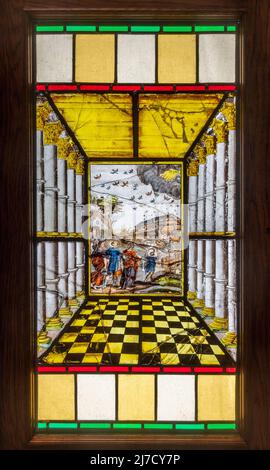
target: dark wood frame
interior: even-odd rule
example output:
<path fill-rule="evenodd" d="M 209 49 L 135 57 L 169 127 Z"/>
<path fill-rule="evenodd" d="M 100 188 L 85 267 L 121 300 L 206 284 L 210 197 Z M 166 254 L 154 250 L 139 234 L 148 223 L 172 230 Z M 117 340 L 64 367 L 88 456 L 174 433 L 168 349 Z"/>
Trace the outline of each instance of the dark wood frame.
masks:
<path fill-rule="evenodd" d="M 1 387 L 1 449 L 53 448 L 124 449 L 166 448 L 171 449 L 205 448 L 218 449 L 270 449 L 270 386 L 269 363 L 270 354 L 269 315 L 267 310 L 269 305 L 270 217 L 268 205 L 270 198 L 269 180 L 270 150 L 269 142 L 270 76 L 270 0 L 45 0 L 1 0 L 1 92 L 2 97 L 1 192 L 0 226 L 3 234 L 1 246 L 3 255 L 1 259 L 1 302 L 2 306 L 0 368 L 2 374 Z M 205 16 L 215 18 L 241 19 L 242 76 L 241 81 L 241 147 L 242 151 L 241 168 L 241 276 L 240 401 L 239 434 L 187 435 L 76 435 L 34 435 L 33 418 L 34 403 L 33 384 L 33 370 L 34 358 L 32 322 L 33 316 L 32 213 L 33 147 L 31 128 L 32 117 L 31 92 L 31 23 L 33 19 L 98 18 L 164 19 L 189 18 L 202 20 Z"/>

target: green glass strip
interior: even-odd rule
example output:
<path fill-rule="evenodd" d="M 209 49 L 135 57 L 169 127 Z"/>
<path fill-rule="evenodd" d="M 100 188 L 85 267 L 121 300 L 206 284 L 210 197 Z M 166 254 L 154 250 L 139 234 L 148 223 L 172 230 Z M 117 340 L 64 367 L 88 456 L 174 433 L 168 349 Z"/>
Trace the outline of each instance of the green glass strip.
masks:
<path fill-rule="evenodd" d="M 140 429 L 142 428 L 142 424 L 138 423 L 115 423 L 114 425 L 113 423 L 113 428 L 118 429 Z"/>
<path fill-rule="evenodd" d="M 192 32 L 192 26 L 164 26 L 163 28 L 163 32 Z"/>
<path fill-rule="evenodd" d="M 144 428 L 147 429 L 173 429 L 173 425 L 171 424 L 144 424 Z"/>
<path fill-rule="evenodd" d="M 217 26 L 203 25 L 196 25 L 195 28 L 195 32 L 220 32 L 225 31 L 225 27 L 221 25 Z"/>
<path fill-rule="evenodd" d="M 99 31 L 102 32 L 128 32 L 128 26 L 119 25 L 121 26 L 113 25 L 101 25 L 103 26 L 99 26 Z"/>
<path fill-rule="evenodd" d="M 96 26 L 94 25 L 79 25 L 81 26 L 73 25 L 67 25 L 66 27 L 66 31 L 69 32 L 95 32 L 96 30 Z"/>
<path fill-rule="evenodd" d="M 37 428 L 40 429 L 46 429 L 47 427 L 47 423 L 39 422 L 38 421 Z"/>
<path fill-rule="evenodd" d="M 64 26 L 57 26 L 53 25 L 49 26 L 48 25 L 46 26 L 36 26 L 36 31 L 39 32 L 60 32 L 64 31 Z"/>
<path fill-rule="evenodd" d="M 53 423 L 53 422 L 48 424 L 48 427 L 52 429 L 77 429 L 78 426 L 77 423 Z"/>
<path fill-rule="evenodd" d="M 159 32 L 160 30 L 160 26 L 154 25 L 150 25 L 148 26 L 131 26 L 131 32 Z"/>
<path fill-rule="evenodd" d="M 203 424 L 176 424 L 175 427 L 176 429 L 183 430 L 203 430 L 205 429 L 205 425 Z"/>
<path fill-rule="evenodd" d="M 221 429 L 226 430 L 224 429 L 231 430 L 235 430 L 236 428 L 236 424 L 234 423 L 217 423 L 213 424 L 209 424 L 207 425 L 207 429 Z"/>
<path fill-rule="evenodd" d="M 231 32 L 235 32 L 236 30 L 236 26 L 232 25 L 231 26 L 227 26 L 227 31 Z"/>
<path fill-rule="evenodd" d="M 109 423 L 80 423 L 80 428 L 83 429 L 109 429 L 111 428 L 111 424 Z"/>

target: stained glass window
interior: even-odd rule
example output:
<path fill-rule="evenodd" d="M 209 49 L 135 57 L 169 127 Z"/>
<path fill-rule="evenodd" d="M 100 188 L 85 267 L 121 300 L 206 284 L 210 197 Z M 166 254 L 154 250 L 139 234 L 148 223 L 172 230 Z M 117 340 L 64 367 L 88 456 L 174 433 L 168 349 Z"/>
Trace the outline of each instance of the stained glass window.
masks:
<path fill-rule="evenodd" d="M 237 274 L 238 238 L 237 202 L 239 198 L 237 174 L 239 140 L 237 134 L 238 84 L 237 23 L 141 23 L 72 23 L 55 25 L 39 24 L 35 26 L 35 97 L 36 101 L 35 148 L 36 175 L 35 182 L 36 351 L 38 412 L 37 430 L 49 433 L 68 430 L 106 432 L 123 430 L 168 432 L 235 430 L 237 411 L 237 353 L 239 280 Z"/>

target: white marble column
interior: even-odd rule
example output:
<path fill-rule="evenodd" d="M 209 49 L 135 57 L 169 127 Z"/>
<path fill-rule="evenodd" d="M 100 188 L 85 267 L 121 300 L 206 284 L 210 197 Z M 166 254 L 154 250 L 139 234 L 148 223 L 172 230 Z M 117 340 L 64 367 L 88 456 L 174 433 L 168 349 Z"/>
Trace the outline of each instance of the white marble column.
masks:
<path fill-rule="evenodd" d="M 36 231 L 40 233 L 44 231 L 44 171 L 43 148 L 43 133 L 41 130 L 37 130 L 36 137 Z"/>
<path fill-rule="evenodd" d="M 226 288 L 227 282 L 227 274 L 226 269 L 227 255 L 225 252 L 226 245 L 226 241 L 222 240 L 216 240 L 215 243 L 216 248 L 215 263 L 215 314 L 214 321 L 210 325 L 211 328 L 215 330 L 222 330 L 227 329 L 227 323 L 228 325 L 227 316 Z"/>
<path fill-rule="evenodd" d="M 76 266 L 77 270 L 76 277 L 76 297 L 80 297 L 84 295 L 84 271 L 85 267 L 84 260 L 84 243 L 82 242 L 76 242 Z"/>
<path fill-rule="evenodd" d="M 79 159 L 76 166 L 76 233 L 82 234 L 82 226 L 83 204 L 83 184 L 84 162 L 82 159 Z M 76 297 L 82 298 L 84 294 L 84 267 L 85 269 L 84 260 L 84 246 L 83 242 L 76 242 L 76 266 L 77 270 L 76 275 Z"/>
<path fill-rule="evenodd" d="M 76 229 L 75 224 L 76 223 L 75 216 L 75 206 L 76 202 L 75 198 L 76 192 L 76 177 L 75 170 L 78 159 L 76 154 L 71 153 L 68 158 L 67 182 L 68 204 L 68 212 L 67 225 L 69 234 L 74 234 Z M 68 243 L 68 274 L 69 272 L 68 281 L 68 300 L 69 306 L 74 307 L 78 305 L 76 299 L 76 274 L 77 270 L 76 263 L 76 242 L 70 241 Z"/>
<path fill-rule="evenodd" d="M 226 229 L 226 157 L 227 135 L 227 123 L 219 119 L 214 119 L 213 129 L 217 139 L 216 158 L 216 191 L 215 224 L 215 230 L 217 234 L 224 234 Z M 227 274 L 226 266 L 225 245 L 225 240 L 216 240 L 215 244 L 216 248 L 215 252 L 215 315 L 214 320 L 210 325 L 213 330 L 222 330 L 227 328 L 227 309 L 226 296 Z"/>
<path fill-rule="evenodd" d="M 81 159 L 79 159 L 76 166 L 76 210 L 75 208 L 76 214 L 76 233 L 82 234 L 82 226 L 83 204 L 83 183 L 84 165 L 84 161 Z"/>
<path fill-rule="evenodd" d="M 58 279 L 57 260 L 57 243 L 49 241 L 45 243 L 45 264 L 46 268 L 45 271 L 46 293 L 46 307 L 47 329 L 50 330 L 54 330 L 61 329 L 62 323 L 59 318 L 58 313 L 58 285 L 59 277 Z"/>
<path fill-rule="evenodd" d="M 191 300 L 193 300 L 196 298 L 197 276 L 196 270 L 197 266 L 197 241 L 195 240 L 189 240 L 188 259 L 188 287 L 187 298 Z"/>
<path fill-rule="evenodd" d="M 228 164 L 227 187 L 227 193 L 228 197 L 227 208 L 227 232 L 235 232 L 236 228 L 236 113 L 235 106 L 234 102 L 226 102 L 222 109 L 222 113 L 227 120 L 228 130 Z"/>
<path fill-rule="evenodd" d="M 196 308 L 203 308 L 204 306 L 204 271 L 205 261 L 204 244 L 204 240 L 197 240 L 197 270 L 196 268 L 197 274 L 197 284 L 196 299 L 192 305 Z"/>
<path fill-rule="evenodd" d="M 197 160 L 191 160 L 188 165 L 187 171 L 188 181 L 188 193 L 189 215 L 189 232 L 194 234 L 197 230 L 197 194 L 198 188 L 197 190 L 198 180 L 198 166 L 199 164 Z"/>
<path fill-rule="evenodd" d="M 237 327 L 237 304 L 236 281 L 236 240 L 228 240 L 227 245 L 228 267 L 228 275 L 227 294 L 228 316 L 228 332 L 222 340 L 225 346 L 236 347 Z"/>
<path fill-rule="evenodd" d="M 59 317 L 69 317 L 71 314 L 68 303 L 68 279 L 69 275 L 68 268 L 68 242 L 58 242 L 58 276 L 59 280 L 58 289 L 60 295 L 59 304 Z"/>
<path fill-rule="evenodd" d="M 76 295 L 76 274 L 77 270 L 76 263 L 76 242 L 72 241 L 67 242 L 68 250 L 68 274 L 69 272 L 68 281 L 68 300 L 69 306 L 73 307 L 77 306 Z"/>
<path fill-rule="evenodd" d="M 75 173 L 74 169 L 68 168 L 67 173 L 67 188 L 68 200 L 67 207 L 68 205 L 67 216 L 67 221 L 68 233 L 75 233 L 75 202 L 76 204 L 75 197 Z"/>
<path fill-rule="evenodd" d="M 57 166 L 56 145 L 44 145 L 44 177 L 45 181 L 44 188 L 44 231 L 47 233 L 57 233 L 57 227 L 58 223 L 57 218 L 57 190 L 58 192 L 57 183 Z"/>
<path fill-rule="evenodd" d="M 205 187 L 206 165 L 206 148 L 198 145 L 195 148 L 195 154 L 198 159 L 199 163 L 198 185 L 197 202 L 197 232 L 200 233 L 204 232 L 205 228 Z"/>
<path fill-rule="evenodd" d="M 227 120 L 229 133 L 228 136 L 228 168 L 227 191 L 228 196 L 227 219 L 227 232 L 236 232 L 236 116 L 235 101 L 226 101 L 221 112 Z M 227 244 L 228 262 L 228 279 L 227 290 L 228 312 L 228 332 L 222 339 L 223 344 L 228 347 L 236 347 L 237 343 L 237 302 L 236 279 L 236 240 L 228 240 Z"/>
<path fill-rule="evenodd" d="M 216 158 L 216 198 L 215 225 L 215 231 L 219 234 L 224 234 L 226 227 L 226 223 L 225 219 L 226 215 L 225 201 L 226 191 L 226 155 L 227 133 L 227 123 L 221 120 L 215 119 L 213 127 L 217 139 Z"/>
<path fill-rule="evenodd" d="M 203 309 L 203 313 L 207 316 L 214 316 L 215 302 L 214 274 L 215 266 L 215 253 L 214 246 L 215 242 L 212 240 L 205 240 L 205 272 L 204 277 L 205 299 L 205 304 Z"/>
<path fill-rule="evenodd" d="M 67 163 L 65 159 L 59 158 L 57 160 L 57 174 L 58 196 L 58 230 L 61 236 L 66 235 L 67 231 Z"/>
<path fill-rule="evenodd" d="M 216 164 L 215 159 L 216 149 L 215 140 L 216 140 L 215 136 L 209 135 L 204 135 L 203 139 L 206 149 L 206 177 L 205 194 L 206 198 L 205 205 L 205 231 L 211 233 L 215 232 L 215 180 Z"/>
<path fill-rule="evenodd" d="M 204 135 L 203 139 L 206 149 L 206 173 L 205 196 L 205 231 L 210 234 L 215 231 L 215 171 L 216 137 L 212 135 Z M 204 278 L 205 296 L 205 305 L 202 312 L 207 316 L 214 316 L 214 311 L 215 299 L 214 295 L 215 291 L 214 281 L 215 263 L 215 243 L 211 240 L 205 240 L 205 274 Z"/>
<path fill-rule="evenodd" d="M 45 247 L 44 242 L 39 242 L 37 245 L 37 252 L 36 256 L 37 268 L 37 327 L 38 337 L 37 342 L 40 347 L 47 347 L 51 341 L 51 339 L 48 335 L 46 329 L 46 314 L 45 291 L 46 286 L 45 283 Z"/>

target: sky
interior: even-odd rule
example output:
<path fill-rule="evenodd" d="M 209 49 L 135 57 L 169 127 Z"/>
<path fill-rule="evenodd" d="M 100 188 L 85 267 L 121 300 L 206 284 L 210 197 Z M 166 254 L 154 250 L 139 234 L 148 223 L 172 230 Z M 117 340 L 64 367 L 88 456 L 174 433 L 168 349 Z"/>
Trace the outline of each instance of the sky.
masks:
<path fill-rule="evenodd" d="M 91 184 L 91 191 L 92 195 L 98 197 L 107 196 L 117 196 L 122 203 L 122 212 L 113 215 L 112 221 L 113 223 L 113 229 L 116 233 L 123 227 L 131 229 L 136 225 L 144 220 L 144 215 L 146 215 L 146 219 L 150 219 L 156 216 L 169 214 L 179 217 L 180 211 L 180 201 L 164 193 L 155 195 L 150 184 L 146 185 L 141 182 L 137 175 L 137 169 L 138 165 L 130 164 L 90 164 Z M 119 182 L 117 185 L 113 184 Z"/>

